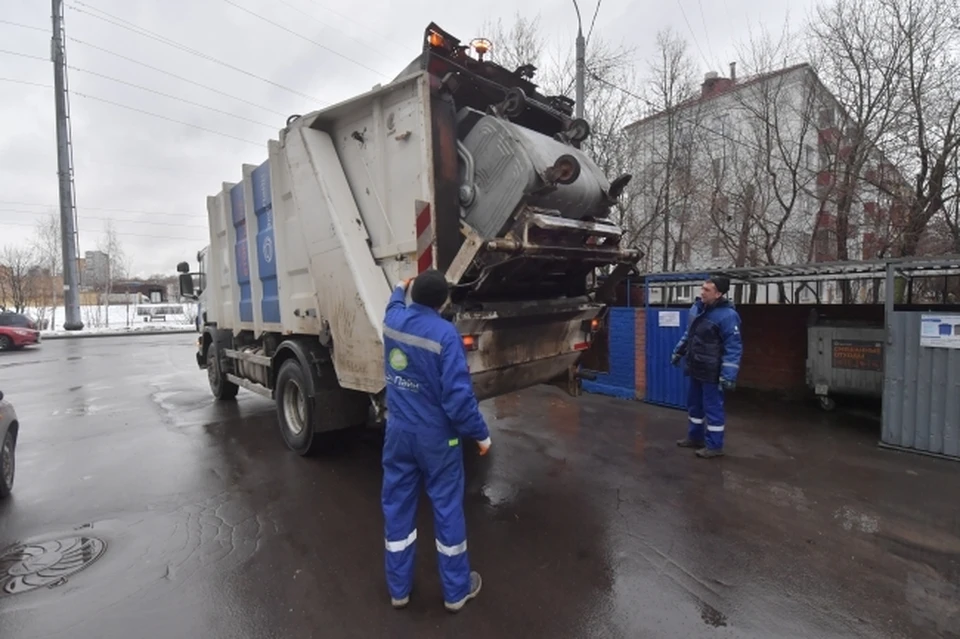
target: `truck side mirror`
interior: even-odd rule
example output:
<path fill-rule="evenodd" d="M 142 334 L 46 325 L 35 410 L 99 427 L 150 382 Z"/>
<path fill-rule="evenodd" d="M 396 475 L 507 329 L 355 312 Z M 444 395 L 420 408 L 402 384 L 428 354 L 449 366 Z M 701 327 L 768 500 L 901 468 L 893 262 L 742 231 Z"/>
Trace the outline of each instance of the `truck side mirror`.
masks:
<path fill-rule="evenodd" d="M 194 288 L 192 275 L 189 273 L 180 273 L 179 280 L 180 294 L 184 297 L 191 298 L 195 297 L 194 292 Z"/>

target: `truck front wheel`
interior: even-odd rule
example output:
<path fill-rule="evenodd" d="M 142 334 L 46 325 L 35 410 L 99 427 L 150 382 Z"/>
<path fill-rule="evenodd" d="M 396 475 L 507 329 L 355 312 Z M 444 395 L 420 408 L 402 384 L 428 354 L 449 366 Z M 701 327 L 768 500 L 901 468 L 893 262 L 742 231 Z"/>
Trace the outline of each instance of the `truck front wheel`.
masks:
<path fill-rule="evenodd" d="M 278 372 L 276 386 L 276 401 L 278 420 L 282 436 L 288 447 L 302 457 L 317 453 L 319 436 L 315 428 L 315 411 L 313 401 L 308 391 L 308 381 L 298 360 L 293 358 L 284 361 Z"/>
<path fill-rule="evenodd" d="M 219 350 L 216 341 L 209 345 L 207 352 L 207 367 L 208 379 L 211 391 L 214 397 L 218 400 L 224 401 L 235 399 L 238 393 L 239 387 L 238 385 L 228 380 L 222 369 L 222 365 Z"/>

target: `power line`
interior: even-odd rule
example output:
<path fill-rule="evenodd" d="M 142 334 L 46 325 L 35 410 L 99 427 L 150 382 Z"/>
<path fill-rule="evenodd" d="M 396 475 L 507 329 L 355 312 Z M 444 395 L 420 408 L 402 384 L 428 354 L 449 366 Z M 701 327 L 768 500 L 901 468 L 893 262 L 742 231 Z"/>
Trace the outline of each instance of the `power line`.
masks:
<path fill-rule="evenodd" d="M 734 138 L 727 134 L 712 128 L 698 121 L 694 126 L 699 129 L 715 135 L 733 144 L 743 146 L 762 154 L 767 154 L 768 150 L 764 149 L 760 146 L 751 142 L 741 139 Z M 590 72 L 591 77 L 598 82 L 612 88 L 620 91 L 626 95 L 642 102 L 652 108 L 665 111 L 650 100 L 603 78 L 594 72 Z"/>
<path fill-rule="evenodd" d="M 93 9 L 105 15 L 102 16 L 71 6 L 73 10 L 108 23 L 182 51 L 209 61 L 242 74 L 256 79 L 313 102 L 323 102 L 317 98 L 311 96 L 258 75 L 244 69 L 218 59 L 210 55 L 189 47 L 166 37 L 112 15 L 105 11 L 83 4 L 83 6 Z"/>
<path fill-rule="evenodd" d="M 709 30 L 706 23 L 704 10 L 703 7 L 703 0 L 698 0 L 699 7 L 701 18 L 702 23 L 704 30 L 708 48 L 712 57 L 716 57 L 714 52 L 712 48 L 712 45 L 709 34 Z"/>
<path fill-rule="evenodd" d="M 250 140 L 229 134 L 220 132 L 190 123 L 181 121 L 148 111 L 122 104 L 106 99 L 97 97 L 74 91 L 72 95 L 108 104 L 135 112 L 165 120 L 174 123 L 194 128 L 209 133 L 262 147 L 263 143 Z"/>
<path fill-rule="evenodd" d="M 85 73 L 135 88 L 194 106 L 222 114 L 265 127 L 276 130 L 276 126 L 264 123 L 220 109 L 192 101 L 133 83 L 90 70 L 67 65 L 69 69 Z"/>
<path fill-rule="evenodd" d="M 162 239 L 193 242 L 202 240 L 192 237 L 172 236 L 148 234 L 141 234 L 115 231 L 117 235 L 127 237 L 134 237 L 150 239 Z M 4 222 L 0 221 L 0 226 L 11 226 L 29 228 L 36 228 L 34 224 L 28 224 L 13 222 Z M 83 233 L 96 235 L 99 232 L 89 229 L 82 229 Z"/>
<path fill-rule="evenodd" d="M 43 57 L 30 54 L 2 49 L 0 49 L 0 53 L 6 54 L 19 57 L 47 62 L 50 62 L 50 60 Z"/>
<path fill-rule="evenodd" d="M 0 78 L 0 81 L 38 87 L 48 89 L 54 88 L 50 85 L 49 85 L 16 79 L 8 78 Z"/>
<path fill-rule="evenodd" d="M 277 129 L 274 125 L 268 124 L 247 118 L 230 112 L 206 105 L 191 101 L 181 97 L 172 95 L 156 90 L 87 69 L 68 65 L 69 69 L 80 72 L 85 73 L 135 88 L 194 106 L 212 111 L 272 129 Z M 0 53 L 38 60 L 46 61 L 43 57 L 5 50 L 0 50 Z"/>
<path fill-rule="evenodd" d="M 365 31 L 379 37 L 384 40 L 390 40 L 397 44 L 402 44 L 392 35 L 388 35 L 370 30 L 369 26 L 359 21 L 355 20 L 348 15 L 339 12 L 321 3 L 317 0 L 307 0 L 312 4 L 339 17 L 360 27 Z"/>
<path fill-rule="evenodd" d="M 316 46 L 343 59 L 384 78 L 388 78 L 389 76 L 329 47 L 321 43 L 311 39 L 297 32 L 269 19 L 230 0 L 222 0 L 226 3 L 246 13 Z"/>
<path fill-rule="evenodd" d="M 115 102 L 107 99 L 78 92 L 73 90 L 72 95 L 112 105 L 118 107 L 178 124 L 194 128 L 209 133 L 229 138 L 262 147 L 263 143 L 245 139 L 240 137 L 206 128 L 201 126 L 171 118 L 158 114 Z M 46 85 L 19 80 L 6 78 L 0 78 L 0 81 L 10 82 L 19 84 L 30 85 L 48 89 L 52 89 L 51 85 Z"/>
<path fill-rule="evenodd" d="M 694 43 L 700 53 L 701 57 L 709 69 L 710 63 L 704 54 L 703 50 L 700 46 L 682 3 L 682 0 L 677 0 L 677 2 L 689 31 L 694 41 Z"/>
<path fill-rule="evenodd" d="M 182 223 L 147 220 L 134 220 L 112 217 L 90 216 L 84 215 L 81 219 L 88 220 L 110 221 L 119 224 L 141 224 L 179 228 L 196 229 L 208 229 L 207 225 L 193 225 Z M 11 213 L 35 215 L 43 215 L 45 211 L 31 211 L 16 209 L 4 209 L 0 208 L 0 213 Z"/>
<path fill-rule="evenodd" d="M 93 211 L 112 212 L 121 212 L 138 214 L 170 216 L 196 218 L 196 214 L 141 210 L 118 208 L 111 208 L 88 206 L 80 206 L 79 209 L 83 211 L 89 210 Z M 55 208 L 57 204 L 49 204 L 15 201 L 4 201 L 0 200 L 0 204 L 14 205 L 19 206 L 30 206 Z M 25 211 L 33 213 L 42 213 L 42 211 Z M 0 209 L 1 210 L 12 210 L 10 209 Z"/>
<path fill-rule="evenodd" d="M 599 10 L 603 0 L 598 0 L 595 9 L 588 32 L 586 39 L 586 42 L 589 43 L 590 38 L 592 34 L 596 21 Z"/>
<path fill-rule="evenodd" d="M 233 99 L 282 117 L 287 117 L 287 114 L 271 109 L 237 96 L 221 91 L 210 86 L 184 77 L 121 54 L 87 42 L 71 37 L 70 40 L 74 43 L 82 45 L 102 52 L 174 78 L 187 83 L 207 90 L 220 95 Z"/>
<path fill-rule="evenodd" d="M 45 33 L 49 33 L 49 29 L 37 27 L 33 26 L 1 19 L 0 18 L 0 23 L 31 30 L 39 31 Z"/>
<path fill-rule="evenodd" d="M 341 31 L 341 34 L 344 35 L 340 29 L 323 21 L 306 11 L 285 0 L 274 0 L 309 18 L 321 25 L 330 29 Z M 386 53 L 363 42 L 358 39 L 348 36 L 344 36 L 365 48 L 375 52 L 383 57 L 393 61 L 395 55 Z"/>

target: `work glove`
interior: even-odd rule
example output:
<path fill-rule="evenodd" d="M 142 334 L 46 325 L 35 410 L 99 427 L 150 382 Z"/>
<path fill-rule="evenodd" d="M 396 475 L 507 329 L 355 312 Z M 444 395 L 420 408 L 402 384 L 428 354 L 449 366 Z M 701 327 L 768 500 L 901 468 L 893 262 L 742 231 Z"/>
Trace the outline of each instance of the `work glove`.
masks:
<path fill-rule="evenodd" d="M 397 283 L 396 287 L 400 287 L 406 290 L 408 289 L 409 285 L 413 278 L 408 278 L 406 279 L 401 281 Z"/>
<path fill-rule="evenodd" d="M 725 391 L 733 391 L 736 387 L 736 383 L 731 380 L 722 378 L 719 383 L 720 387 Z"/>
<path fill-rule="evenodd" d="M 682 356 L 680 353 L 673 353 L 671 357 L 671 365 L 676 366 L 681 362 Z"/>
<path fill-rule="evenodd" d="M 479 453 L 482 456 L 486 455 L 490 448 L 492 443 L 491 439 L 489 436 L 483 440 L 476 442 L 478 443 Z"/>

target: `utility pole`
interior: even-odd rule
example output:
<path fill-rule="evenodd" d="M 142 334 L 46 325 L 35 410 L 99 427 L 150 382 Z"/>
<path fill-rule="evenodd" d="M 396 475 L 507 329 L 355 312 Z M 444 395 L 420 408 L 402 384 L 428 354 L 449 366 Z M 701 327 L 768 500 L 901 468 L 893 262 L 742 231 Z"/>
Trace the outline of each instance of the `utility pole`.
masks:
<path fill-rule="evenodd" d="M 84 327 L 80 316 L 78 258 L 78 237 L 76 225 L 76 210 L 73 191 L 73 170 L 68 91 L 66 72 L 65 47 L 63 36 L 63 0 L 52 0 L 52 20 L 53 26 L 52 49 L 52 59 L 54 66 L 56 129 L 58 149 L 59 200 L 60 206 L 65 313 L 64 330 L 80 330 Z"/>
<path fill-rule="evenodd" d="M 575 103 L 576 117 L 581 120 L 584 115 L 585 83 L 585 41 L 583 33 L 581 14 L 577 0 L 572 0 L 577 13 L 578 23 L 578 33 L 576 41 L 576 86 Z"/>

